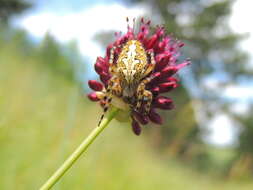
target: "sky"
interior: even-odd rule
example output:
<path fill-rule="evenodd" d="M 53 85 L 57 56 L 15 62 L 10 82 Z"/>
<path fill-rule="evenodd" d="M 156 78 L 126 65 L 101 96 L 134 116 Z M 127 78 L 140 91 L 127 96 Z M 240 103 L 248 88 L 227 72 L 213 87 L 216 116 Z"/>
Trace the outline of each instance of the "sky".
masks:
<path fill-rule="evenodd" d="M 54 0 L 49 3 L 45 1 L 42 3 L 39 1 L 34 10 L 29 12 L 22 17 L 15 21 L 15 25 L 25 29 L 34 37 L 41 40 L 48 31 L 57 41 L 65 43 L 75 39 L 81 53 L 89 63 L 94 63 L 97 57 L 98 56 L 104 56 L 104 50 L 94 38 L 95 35 L 104 31 L 120 31 L 124 32 L 127 28 L 126 21 L 126 17 L 132 18 L 145 14 L 145 8 L 137 6 L 130 9 L 124 6 L 118 2 L 108 1 L 112 3 L 104 3 L 104 1 L 98 0 L 96 4 L 92 1 L 94 3 L 84 3 L 79 7 L 77 5 L 81 4 L 80 1 L 70 1 L 74 3 L 69 9 L 69 1 Z M 56 9 L 58 3 L 63 8 Z M 90 68 L 93 68 L 93 64 L 90 64 Z"/>
<path fill-rule="evenodd" d="M 29 32 L 31 36 L 38 39 L 42 39 L 44 35 L 48 32 L 56 38 L 59 42 L 64 43 L 68 42 L 72 40 L 76 40 L 79 49 L 81 53 L 89 63 L 89 68 L 92 68 L 97 56 L 104 55 L 104 50 L 94 39 L 94 37 L 97 33 L 105 31 L 126 31 L 126 17 L 132 18 L 142 16 L 148 11 L 147 7 L 139 6 L 132 6 L 130 8 L 120 2 L 122 1 L 110 0 L 75 0 L 71 1 L 53 0 L 37 0 L 34 8 L 20 18 L 14 21 L 14 24 L 18 27 L 24 28 Z M 245 0 L 236 0 L 232 8 L 232 15 L 229 21 L 231 28 L 236 32 L 242 34 L 248 33 L 249 37 L 240 44 L 243 49 L 252 54 L 251 50 L 253 49 L 253 25 L 246 22 L 248 18 L 253 17 L 253 10 L 252 12 L 253 1 Z M 207 139 L 211 143 L 219 145 L 229 145 L 233 140 L 235 135 L 231 128 L 232 122 L 225 114 L 218 114 L 208 125 L 210 130 L 210 134 Z M 224 96 L 232 99 L 236 99 L 241 102 L 235 104 L 236 109 L 242 112 L 246 110 L 247 100 L 253 100 L 253 84 L 246 83 L 245 85 L 238 86 L 232 85 L 224 91 Z M 208 83 L 209 87 L 215 87 L 215 81 L 209 80 Z M 90 72 L 92 77 L 94 73 Z"/>

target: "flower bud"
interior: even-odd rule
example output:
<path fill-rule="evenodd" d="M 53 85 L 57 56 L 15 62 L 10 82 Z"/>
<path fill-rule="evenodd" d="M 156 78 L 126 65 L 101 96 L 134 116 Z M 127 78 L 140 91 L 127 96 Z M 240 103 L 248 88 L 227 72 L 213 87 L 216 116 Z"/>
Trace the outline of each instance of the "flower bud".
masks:
<path fill-rule="evenodd" d="M 105 64 L 104 66 L 103 63 L 99 62 L 96 62 L 94 68 L 95 66 L 95 71 L 99 74 L 103 72 L 108 72 L 108 69 Z"/>
<path fill-rule="evenodd" d="M 157 63 L 155 67 L 155 71 L 160 71 L 165 68 L 166 65 L 168 65 L 171 55 L 170 53 L 161 53 L 163 54 L 158 54 L 156 57 L 156 61 Z"/>
<path fill-rule="evenodd" d="M 88 83 L 89 86 L 92 90 L 97 91 L 102 91 L 103 87 L 103 84 L 95 80 L 89 80 Z"/>
<path fill-rule="evenodd" d="M 157 34 L 155 34 L 150 37 L 150 38 L 147 42 L 146 47 L 147 49 L 151 49 L 154 45 L 156 43 L 157 43 L 158 38 Z"/>
<path fill-rule="evenodd" d="M 155 87 L 151 89 L 151 90 L 154 95 L 158 95 L 160 92 L 160 88 L 156 86 Z"/>
<path fill-rule="evenodd" d="M 177 87 L 178 86 L 176 82 L 172 81 L 171 82 L 167 82 L 159 84 L 160 93 L 163 93 L 168 92 L 173 89 Z"/>
<path fill-rule="evenodd" d="M 176 73 L 178 70 L 179 69 L 175 66 L 166 66 L 161 72 L 161 77 L 164 78 L 169 77 Z"/>
<path fill-rule="evenodd" d="M 162 109 L 169 110 L 167 109 L 172 109 L 174 108 L 173 101 L 169 98 L 163 96 L 159 96 L 153 101 L 155 101 L 154 104 L 155 102 L 155 107 Z"/>
<path fill-rule="evenodd" d="M 156 113 L 154 109 L 151 109 L 149 115 L 149 117 L 150 121 L 151 121 L 156 124 L 160 124 L 158 125 L 162 124 L 162 120 L 161 116 L 157 113 Z"/>
<path fill-rule="evenodd" d="M 149 124 L 148 123 L 149 121 L 147 116 L 145 116 L 139 113 L 134 111 L 133 113 L 135 118 L 143 125 Z"/>
<path fill-rule="evenodd" d="M 109 74 L 103 71 L 103 72 L 100 73 L 100 77 L 101 81 L 105 84 L 107 84 L 108 81 L 111 77 Z"/>
<path fill-rule="evenodd" d="M 135 134 L 139 136 L 141 133 L 141 128 L 139 124 L 136 120 L 133 119 L 132 122 L 132 129 Z"/>
<path fill-rule="evenodd" d="M 97 97 L 96 92 L 92 92 L 87 95 L 90 100 L 93 101 L 97 101 L 101 100 Z"/>

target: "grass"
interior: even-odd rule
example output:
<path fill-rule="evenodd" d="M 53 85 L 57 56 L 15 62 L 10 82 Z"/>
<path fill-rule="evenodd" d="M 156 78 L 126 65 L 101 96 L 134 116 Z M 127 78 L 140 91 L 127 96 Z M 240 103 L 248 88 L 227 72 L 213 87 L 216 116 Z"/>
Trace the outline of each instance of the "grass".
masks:
<path fill-rule="evenodd" d="M 34 59 L 26 59 L 5 48 L 0 51 L 0 159 L 0 190 L 38 189 L 55 170 L 89 133 L 96 125 L 101 112 L 98 105 L 88 102 L 77 86 L 69 82 L 60 76 L 56 76 L 46 68 L 36 63 Z M 139 137 L 133 135 L 129 124 L 124 124 L 113 121 L 110 125 L 89 149 L 87 154 L 83 156 L 55 187 L 55 189 L 71 189 L 76 190 L 83 189 L 92 190 L 96 189 L 115 190 L 152 190 L 156 189 L 163 190 L 239 190 L 248 190 L 253 189 L 253 183 L 249 181 L 227 181 L 223 179 L 219 180 L 209 175 L 200 174 L 182 165 L 178 161 L 170 159 L 166 161 L 154 153 L 145 141 L 145 129 L 143 135 Z"/>

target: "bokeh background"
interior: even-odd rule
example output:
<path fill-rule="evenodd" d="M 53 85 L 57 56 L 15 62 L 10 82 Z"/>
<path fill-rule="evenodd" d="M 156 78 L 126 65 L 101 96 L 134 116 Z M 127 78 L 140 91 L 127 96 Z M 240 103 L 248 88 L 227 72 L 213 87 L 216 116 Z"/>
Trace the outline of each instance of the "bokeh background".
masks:
<path fill-rule="evenodd" d="M 38 189 L 55 170 L 89 133 L 96 125 L 102 111 L 97 104 L 89 102 L 85 94 L 89 92 L 86 80 L 98 78 L 93 69 L 96 56 L 104 56 L 106 44 L 113 40 L 113 33 L 117 31 L 126 31 L 126 17 L 138 19 L 143 16 L 152 20 L 152 25 L 163 24 L 168 32 L 185 43 L 182 59 L 190 57 L 193 65 L 180 71 L 181 86 L 167 95 L 175 100 L 176 109 L 163 114 L 164 126 L 149 125 L 144 128 L 141 136 L 137 137 L 132 132 L 129 123 L 120 123 L 114 120 L 88 151 L 61 180 L 53 189 L 66 189 L 151 190 L 155 189 L 164 190 L 170 189 L 177 190 L 253 190 L 253 120 L 252 116 L 253 84 L 252 75 L 253 71 L 252 50 L 253 39 L 250 35 L 253 31 L 250 19 L 253 15 L 251 2 L 246 0 L 131 0 L 125 1 L 107 0 L 74 0 L 70 1 L 56 0 L 0 0 L 0 172 L 0 190 Z"/>

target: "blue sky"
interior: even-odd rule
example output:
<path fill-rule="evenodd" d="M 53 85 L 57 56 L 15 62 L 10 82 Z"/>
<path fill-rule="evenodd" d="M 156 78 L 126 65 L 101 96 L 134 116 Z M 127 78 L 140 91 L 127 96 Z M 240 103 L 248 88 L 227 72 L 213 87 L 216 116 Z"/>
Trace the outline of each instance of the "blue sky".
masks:
<path fill-rule="evenodd" d="M 31 36 L 38 39 L 42 39 L 47 32 L 51 33 L 59 42 L 66 43 L 72 40 L 76 40 L 79 50 L 88 62 L 88 68 L 92 68 L 97 56 L 103 56 L 105 52 L 103 48 L 94 40 L 94 35 L 99 32 L 108 31 L 126 31 L 126 17 L 132 18 L 145 15 L 146 12 L 152 11 L 152 8 L 141 6 L 127 6 L 122 3 L 124 1 L 108 0 L 74 0 L 70 1 L 58 0 L 34 0 L 35 4 L 34 8 L 29 11 L 15 22 L 17 26 L 25 29 L 29 32 Z M 232 15 L 229 21 L 231 28 L 238 33 L 249 33 L 251 36 L 245 40 L 239 45 L 252 56 L 253 42 L 253 26 L 246 21 L 249 17 L 253 17 L 253 13 L 252 9 L 253 1 L 245 0 L 236 0 L 232 10 Z M 221 113 L 210 122 L 211 134 L 208 138 L 212 142 L 223 145 L 229 144 L 232 140 L 235 134 L 231 131 L 231 120 L 225 115 Z M 253 99 L 253 83 L 245 83 L 241 86 L 229 85 L 231 86 L 223 91 L 223 96 L 233 99 L 236 99 L 238 102 L 234 104 L 236 110 L 245 111 L 249 100 Z M 217 89 L 217 75 L 207 80 L 206 84 L 209 89 Z M 89 72 L 91 77 L 95 72 Z"/>
<path fill-rule="evenodd" d="M 67 43 L 74 40 L 76 41 L 81 54 L 82 54 L 88 63 L 89 68 L 93 68 L 93 64 L 98 56 L 103 56 L 105 52 L 103 48 L 98 43 L 94 38 L 95 34 L 105 31 L 126 31 L 127 27 L 126 21 L 126 17 L 135 17 L 144 15 L 145 11 L 145 7 L 134 7 L 130 9 L 117 1 L 109 1 L 97 0 L 92 2 L 86 1 L 81 2 L 80 0 L 70 1 L 65 1 L 56 0 L 52 1 L 40 1 L 35 4 L 35 7 L 21 17 L 16 20 L 15 23 L 18 27 L 25 28 L 33 38 L 42 39 L 48 31 L 57 40 L 62 43 Z M 90 76 L 96 72 L 89 72 Z"/>
<path fill-rule="evenodd" d="M 32 1 L 34 5 L 34 10 L 41 11 L 56 11 L 57 9 L 57 12 L 71 12 L 83 10 L 85 8 L 89 8 L 87 7 L 93 6 L 97 4 L 110 4 L 116 2 L 121 2 L 121 0 L 117 1 L 118 0 L 74 0 L 70 1 L 58 0 L 32 0 Z"/>
<path fill-rule="evenodd" d="M 126 17 L 133 17 L 142 15 L 144 13 L 143 8 L 139 9 L 138 7 L 130 9 L 122 5 L 122 1 L 112 0 L 74 0 L 70 1 L 58 0 L 30 0 L 34 2 L 33 7 L 22 17 L 15 21 L 15 25 L 27 29 L 31 36 L 40 39 L 48 32 L 52 34 L 57 40 L 64 43 L 75 39 L 79 45 L 80 52 L 89 59 L 95 56 L 92 52 L 97 52 L 96 55 L 102 52 L 102 48 L 100 52 L 98 45 L 93 38 L 95 34 L 104 31 L 109 31 L 111 30 L 118 31 L 126 29 Z"/>

